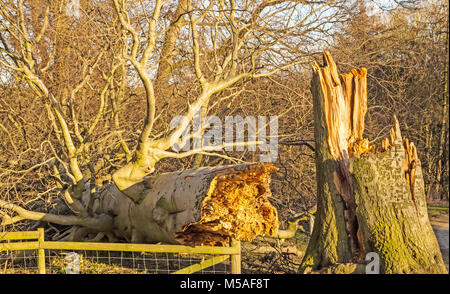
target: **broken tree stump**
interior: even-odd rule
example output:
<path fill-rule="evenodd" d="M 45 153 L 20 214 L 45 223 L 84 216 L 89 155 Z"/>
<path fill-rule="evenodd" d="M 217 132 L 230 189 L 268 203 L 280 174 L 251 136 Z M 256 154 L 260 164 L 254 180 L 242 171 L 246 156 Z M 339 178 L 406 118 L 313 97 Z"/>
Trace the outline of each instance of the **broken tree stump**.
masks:
<path fill-rule="evenodd" d="M 329 52 L 324 52 L 324 67 L 314 64 L 311 88 L 314 104 L 317 193 L 317 211 L 313 232 L 300 268 L 301 272 L 329 272 L 325 269 L 348 268 L 338 265 L 363 264 L 366 253 L 375 251 L 380 257 L 380 273 L 446 273 L 438 243 L 430 225 L 426 207 L 423 178 L 420 164 L 414 144 L 402 139 L 398 121 L 394 117 L 394 127 L 387 138 L 382 141 L 379 147 L 363 138 L 364 121 L 367 105 L 366 69 L 354 70 L 347 74 L 339 75 L 335 64 Z"/>

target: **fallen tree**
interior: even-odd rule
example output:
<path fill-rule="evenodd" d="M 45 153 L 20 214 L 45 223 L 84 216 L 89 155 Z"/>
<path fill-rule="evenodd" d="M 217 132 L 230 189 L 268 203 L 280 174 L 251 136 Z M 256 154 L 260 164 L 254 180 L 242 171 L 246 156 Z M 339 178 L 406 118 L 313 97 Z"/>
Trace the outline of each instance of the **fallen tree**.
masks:
<path fill-rule="evenodd" d="M 414 144 L 402 138 L 398 121 L 394 116 L 394 125 L 388 138 L 384 139 L 379 146 L 369 143 L 368 139 L 363 138 L 364 121 L 367 105 L 366 69 L 354 70 L 347 74 L 339 75 L 335 64 L 329 52 L 324 52 L 324 67 L 314 63 L 311 87 L 314 102 L 317 190 L 317 211 L 312 236 L 300 268 L 301 272 L 333 272 L 346 273 L 364 270 L 364 260 L 367 252 L 377 252 L 380 257 L 380 273 L 446 273 L 439 246 L 428 219 L 421 166 Z"/>
<path fill-rule="evenodd" d="M 204 142 L 183 148 L 185 134 L 197 138 L 210 127 L 204 123 L 194 132 L 194 118 L 200 113 L 208 114 L 219 102 L 239 94 L 240 83 L 253 79 L 271 76 L 303 61 L 295 59 L 277 65 L 269 71 L 255 62 L 270 48 L 286 38 L 285 27 L 298 28 L 288 22 L 281 30 L 267 30 L 266 35 L 279 35 L 278 41 L 257 50 L 252 50 L 250 55 L 238 53 L 254 47 L 250 41 L 262 38 L 250 33 L 268 20 L 261 12 L 278 3 L 266 2 L 254 6 L 247 4 L 252 17 L 243 23 L 235 22 L 234 3 L 212 3 L 205 8 L 201 2 L 180 0 L 170 4 L 166 1 L 149 2 L 148 11 L 137 12 L 134 1 L 112 0 L 101 4 L 87 1 L 88 9 L 98 17 L 98 26 L 89 25 L 82 15 L 72 19 L 64 14 L 64 5 L 49 2 L 44 5 L 35 5 L 34 1 L 2 2 L 0 14 L 5 33 L 0 36 L 3 53 L 0 63 L 20 80 L 20 87 L 40 108 L 37 112 L 47 125 L 39 126 L 43 139 L 37 144 L 16 152 L 18 159 L 24 154 L 39 151 L 29 166 L 22 168 L 21 160 L 11 160 L 10 168 L 0 167 L 4 178 L 14 175 L 15 182 L 7 184 L 0 201 L 0 229 L 25 220 L 31 220 L 66 226 L 53 228 L 58 232 L 52 237 L 59 240 L 99 240 L 139 242 L 161 242 L 191 244 L 223 244 L 231 237 L 240 240 L 250 240 L 259 234 L 276 235 L 278 230 L 277 211 L 268 203 L 270 165 L 249 165 L 208 168 L 157 175 L 156 164 L 165 158 L 180 159 L 198 155 L 219 157 L 236 162 L 240 160 L 221 153 L 227 147 L 267 144 L 265 140 L 242 142 L 226 142 L 219 146 Z M 183 68 L 180 78 L 186 83 L 188 99 L 181 93 L 169 98 L 166 94 L 175 75 L 173 66 L 177 61 Z M 27 201 L 23 201 L 21 179 L 41 168 L 40 181 L 34 188 L 40 193 L 29 192 Z M 230 32 L 209 33 L 218 41 L 207 48 L 203 40 L 206 33 L 199 29 L 206 25 L 215 30 L 224 19 L 235 28 Z M 132 114 L 139 124 L 121 121 L 130 105 L 143 109 Z M 143 99 L 143 104 L 137 104 L 131 98 L 136 90 Z M 82 26 L 83 30 L 65 25 L 72 21 Z M 67 39 L 75 43 L 53 43 L 55 32 L 57 41 Z M 215 4 L 228 7 L 217 14 Z M 121 135 L 125 129 L 131 130 L 127 139 Z M 183 118 L 172 126 L 176 114 Z M 65 79 L 63 83 L 52 78 L 57 76 Z M 173 52 L 178 45 L 184 50 Z M 97 41 L 86 46 L 86 40 Z M 186 49 L 192 54 L 179 54 Z M 14 150 L 17 144 L 10 140 Z M 50 156 L 44 160 L 39 156 Z M 42 183 L 49 189 L 43 190 Z"/>
<path fill-rule="evenodd" d="M 14 211 L 20 218 L 44 221 L 65 225 L 74 225 L 67 235 L 65 240 L 82 240 L 93 233 L 107 236 L 112 240 L 120 239 L 136 243 L 153 243 L 160 242 L 191 245 L 226 245 L 232 237 L 237 240 L 250 241 L 259 235 L 277 235 L 279 223 L 276 210 L 267 199 L 270 194 L 270 173 L 277 169 L 270 164 L 243 164 L 223 167 L 207 167 L 146 177 L 142 182 L 141 193 L 134 198 L 130 198 L 120 191 L 115 184 L 107 185 L 85 203 L 85 208 L 89 215 L 83 218 L 73 216 L 57 215 L 29 211 L 17 206 L 0 200 L 0 207 Z"/>

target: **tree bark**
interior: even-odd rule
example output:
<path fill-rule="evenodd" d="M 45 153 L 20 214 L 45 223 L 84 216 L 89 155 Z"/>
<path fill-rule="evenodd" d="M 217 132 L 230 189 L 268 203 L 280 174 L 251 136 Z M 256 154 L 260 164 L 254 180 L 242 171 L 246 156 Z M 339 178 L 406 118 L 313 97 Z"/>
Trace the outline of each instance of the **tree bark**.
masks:
<path fill-rule="evenodd" d="M 339 75 L 335 64 L 328 52 L 324 52 L 325 65 L 321 67 L 315 64 L 311 86 L 314 103 L 317 191 L 317 212 L 312 236 L 300 268 L 301 272 L 334 272 L 347 273 L 364 271 L 363 263 L 367 252 L 377 252 L 380 257 L 380 273 L 446 273 L 439 246 L 428 219 L 423 178 L 420 163 L 414 145 L 401 137 L 399 125 L 395 118 L 395 126 L 391 131 L 390 136 L 382 141 L 380 147 L 370 143 L 363 136 L 367 97 L 366 80 L 366 69 L 354 70 L 350 74 Z"/>

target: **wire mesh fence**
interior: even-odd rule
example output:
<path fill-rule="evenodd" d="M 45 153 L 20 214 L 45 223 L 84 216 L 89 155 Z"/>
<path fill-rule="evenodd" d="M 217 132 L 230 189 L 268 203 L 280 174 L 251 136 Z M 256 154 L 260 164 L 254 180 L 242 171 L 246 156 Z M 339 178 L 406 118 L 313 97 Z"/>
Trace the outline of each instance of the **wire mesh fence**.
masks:
<path fill-rule="evenodd" d="M 190 266 L 203 262 L 211 257 L 208 255 L 197 255 L 170 253 L 129 252 L 119 251 L 99 251 L 77 250 L 73 251 L 61 250 L 46 250 L 46 267 L 47 273 L 54 274 L 61 274 L 73 272 L 75 266 L 80 274 L 112 274 L 116 273 L 127 274 L 169 274 Z M 196 272 L 202 274 L 223 274 L 230 273 L 229 261 L 227 260 L 219 264 L 215 264 L 209 267 Z"/>
<path fill-rule="evenodd" d="M 232 267 L 233 256 L 237 255 L 234 247 L 213 248 L 203 247 L 189 248 L 184 246 L 166 245 L 94 243 L 60 242 L 48 242 L 41 239 L 37 242 L 20 240 L 20 233 L 13 233 L 13 239 L 0 238 L 0 274 L 30 274 L 34 273 L 61 274 L 71 273 L 90 274 L 113 274 L 117 273 L 126 274 L 160 274 L 183 273 L 210 274 L 226 274 L 235 272 L 236 261 Z M 27 239 L 32 239 L 39 235 L 26 232 Z"/>
<path fill-rule="evenodd" d="M 169 274 L 196 264 L 200 264 L 211 257 L 211 255 L 197 255 L 170 253 L 158 253 L 136 252 L 111 251 L 69 250 L 45 250 L 45 265 L 47 274 L 65 274 L 69 273 L 94 274 Z M 7 274 L 33 274 L 38 273 L 37 250 L 21 250 L 17 251 L 0 252 L 0 273 Z M 196 274 L 230 274 L 230 263 L 228 259 L 218 264 L 214 264 L 207 268 L 199 270 Z"/>
<path fill-rule="evenodd" d="M 202 263 L 211 258 L 211 255 L 191 254 L 165 253 L 134 252 L 114 251 L 70 250 L 56 250 L 45 250 L 45 265 L 47 274 L 65 274 L 69 273 L 92 274 L 170 274 L 193 265 Z M 6 251 L 0 252 L 0 273 L 5 274 L 33 274 L 38 273 L 38 257 L 37 250 L 18 250 L 16 251 Z M 227 259 L 219 263 L 200 270 L 195 274 L 230 274 L 230 261 Z"/>
<path fill-rule="evenodd" d="M 5 274 L 13 274 L 17 273 L 24 274 L 35 274 L 39 272 L 38 264 L 37 260 L 38 260 L 37 250 L 19 250 L 17 251 L 0 251 L 0 273 Z"/>

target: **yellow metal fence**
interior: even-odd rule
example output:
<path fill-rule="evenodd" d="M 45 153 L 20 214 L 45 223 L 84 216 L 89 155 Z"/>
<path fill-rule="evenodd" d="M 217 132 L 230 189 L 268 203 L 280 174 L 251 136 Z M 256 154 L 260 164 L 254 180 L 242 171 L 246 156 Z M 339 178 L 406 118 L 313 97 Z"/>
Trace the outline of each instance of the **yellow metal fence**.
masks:
<path fill-rule="evenodd" d="M 45 250 L 71 250 L 129 252 L 152 253 L 161 253 L 187 255 L 204 255 L 209 256 L 208 259 L 203 259 L 199 262 L 177 270 L 172 272 L 172 274 L 188 274 L 197 272 L 223 262 L 229 259 L 230 271 L 233 274 L 241 274 L 241 250 L 239 241 L 232 240 L 229 247 L 197 246 L 193 247 L 180 245 L 140 244 L 118 243 L 77 242 L 44 241 L 44 232 L 41 227 L 36 231 L 10 232 L 0 232 L 0 253 L 6 251 L 33 250 L 37 250 L 37 263 L 38 273 L 45 274 L 47 266 L 46 261 Z"/>

